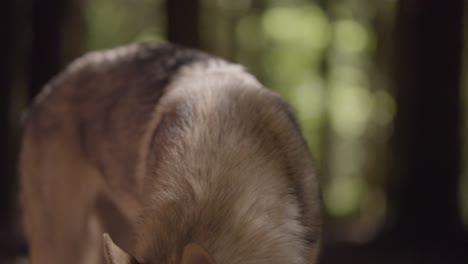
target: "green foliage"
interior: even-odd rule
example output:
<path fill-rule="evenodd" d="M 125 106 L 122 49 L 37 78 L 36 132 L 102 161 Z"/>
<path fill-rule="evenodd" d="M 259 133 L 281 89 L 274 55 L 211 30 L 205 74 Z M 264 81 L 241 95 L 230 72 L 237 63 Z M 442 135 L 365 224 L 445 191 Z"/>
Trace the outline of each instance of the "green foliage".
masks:
<path fill-rule="evenodd" d="M 369 92 L 365 87 L 357 86 L 338 80 L 333 80 L 330 84 L 330 105 L 332 106 L 330 109 L 330 119 L 334 132 L 344 140 L 356 138 L 364 134 L 369 117 L 371 108 L 371 96 Z"/>
<path fill-rule="evenodd" d="M 256 13 L 247 15 L 240 18 L 237 28 L 237 37 L 239 48 L 239 61 L 253 67 L 253 72 L 260 72 L 264 82 L 270 87 L 280 93 L 290 101 L 296 109 L 308 142 L 316 157 L 320 158 L 320 133 L 323 115 L 324 82 L 321 71 L 325 49 L 327 48 L 331 34 L 329 21 L 321 8 L 314 4 L 304 3 L 298 5 L 286 5 L 272 4 L 268 6 L 260 14 Z M 253 62 L 248 58 L 253 58 L 261 63 Z"/>
<path fill-rule="evenodd" d="M 327 46 L 330 32 L 328 20 L 321 8 L 315 5 L 309 4 L 308 5 L 291 7 L 273 7 L 266 10 L 263 15 L 262 20 L 262 27 L 265 32 L 272 40 L 284 45 L 292 45 L 302 49 L 302 52 L 306 52 L 306 53 L 324 49 Z"/>
<path fill-rule="evenodd" d="M 366 28 L 361 24 L 356 21 L 348 19 L 338 21 L 333 24 L 334 34 L 334 39 L 333 43 L 334 47 L 338 52 L 349 53 L 351 54 L 365 52 L 369 45 L 369 34 Z"/>
<path fill-rule="evenodd" d="M 395 104 L 391 95 L 385 90 L 379 87 L 371 87 L 370 70 L 370 59 L 375 47 L 375 42 L 372 30 L 366 23 L 366 16 L 358 17 L 354 14 L 369 14 L 370 10 L 366 7 L 348 2 L 344 2 L 333 6 L 335 16 L 332 20 L 322 8 L 315 4 L 305 1 L 296 1 L 287 3 L 283 1 L 268 1 L 262 11 L 248 12 L 239 18 L 236 33 L 239 48 L 237 60 L 249 67 L 262 78 L 263 82 L 287 98 L 297 111 L 306 139 L 320 166 L 327 173 L 323 182 L 324 202 L 329 214 L 337 218 L 353 216 L 359 217 L 371 208 L 375 209 L 377 203 L 369 200 L 369 192 L 379 193 L 378 189 L 370 188 L 367 181 L 367 164 L 373 155 L 369 151 L 368 145 L 381 146 L 374 143 L 369 131 L 373 129 L 385 133 L 390 129 L 395 112 Z M 378 206 L 385 211 L 384 200 L 379 200 Z M 380 137 L 379 140 L 385 140 L 389 137 Z M 380 217 L 386 213 L 382 211 L 378 215 Z"/>
<path fill-rule="evenodd" d="M 152 40 L 159 40 L 163 39 L 164 17 L 156 16 L 162 2 L 161 0 L 141 0 L 137 1 L 123 0 L 93 0 L 87 2 L 85 13 L 88 35 L 86 47 L 91 50 L 108 48 L 133 42 Z"/>

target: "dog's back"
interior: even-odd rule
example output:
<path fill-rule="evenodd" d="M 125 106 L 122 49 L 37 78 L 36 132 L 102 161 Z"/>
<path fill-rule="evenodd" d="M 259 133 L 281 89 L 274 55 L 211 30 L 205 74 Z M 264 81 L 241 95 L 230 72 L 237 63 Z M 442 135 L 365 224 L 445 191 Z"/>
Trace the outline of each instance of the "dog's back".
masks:
<path fill-rule="evenodd" d="M 126 260 L 115 260 L 113 250 L 106 251 L 110 262 L 175 263 L 180 261 L 187 245 L 195 244 L 207 251 L 209 261 L 217 263 L 315 263 L 319 241 L 320 225 L 317 181 L 312 168 L 309 154 L 296 123 L 286 104 L 277 96 L 265 89 L 240 67 L 202 53 L 167 44 L 163 45 L 136 45 L 90 55 L 77 61 L 48 85 L 31 110 L 25 130 L 21 159 L 22 195 L 25 212 L 25 225 L 33 263 L 74 263 L 99 261 L 100 233 L 108 232 L 125 251 Z M 109 241 L 108 248 L 118 248 Z"/>

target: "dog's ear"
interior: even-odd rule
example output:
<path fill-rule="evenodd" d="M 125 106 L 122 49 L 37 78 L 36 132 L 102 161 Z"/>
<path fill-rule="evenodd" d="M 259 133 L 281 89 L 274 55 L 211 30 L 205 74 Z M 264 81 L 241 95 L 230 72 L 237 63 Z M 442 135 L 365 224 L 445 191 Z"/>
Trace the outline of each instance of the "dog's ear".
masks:
<path fill-rule="evenodd" d="M 191 244 L 186 245 L 183 251 L 181 264 L 215 264 L 215 263 L 211 256 L 200 246 L 196 244 L 191 243 Z"/>
<path fill-rule="evenodd" d="M 107 264 L 138 264 L 138 261 L 130 255 L 128 254 L 115 244 L 114 243 L 108 234 L 103 234 L 103 242 L 104 254 L 106 261 Z"/>

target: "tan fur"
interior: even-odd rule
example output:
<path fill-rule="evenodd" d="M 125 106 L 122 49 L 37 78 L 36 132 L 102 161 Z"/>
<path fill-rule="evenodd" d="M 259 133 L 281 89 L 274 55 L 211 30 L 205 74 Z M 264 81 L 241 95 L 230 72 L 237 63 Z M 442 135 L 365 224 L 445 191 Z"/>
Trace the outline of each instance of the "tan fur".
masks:
<path fill-rule="evenodd" d="M 125 254 L 113 249 L 118 248 L 109 238 L 105 245 L 108 263 L 116 264 L 129 263 L 118 260 L 127 255 L 136 263 L 175 264 L 180 262 L 186 245 L 199 245 L 206 253 L 211 264 L 250 264 L 269 263 L 312 264 L 316 262 L 320 240 L 321 225 L 317 181 L 305 143 L 288 106 L 276 95 L 266 89 L 239 66 L 197 53 L 199 60 L 185 64 L 172 74 L 167 84 L 145 75 L 150 61 L 137 45 L 91 55 L 74 64 L 64 73 L 53 81 L 33 107 L 25 129 L 21 158 L 22 191 L 26 232 L 30 246 L 32 264 L 53 263 L 90 263 L 93 254 L 87 246 L 102 232 L 109 232 Z M 91 224 L 97 215 L 101 224 Z M 96 230 L 97 225 L 101 229 L 97 234 L 86 230 Z M 183 57 L 189 51 L 180 51 Z"/>
<path fill-rule="evenodd" d="M 130 264 L 135 262 L 135 261 L 132 256 L 129 255 L 116 245 L 114 243 L 108 234 L 104 234 L 103 236 L 103 240 L 104 256 L 107 263 L 108 264 Z"/>
<path fill-rule="evenodd" d="M 196 244 L 191 243 L 185 246 L 182 255 L 181 260 L 181 264 L 215 264 L 214 260 L 209 255 L 203 248 Z"/>

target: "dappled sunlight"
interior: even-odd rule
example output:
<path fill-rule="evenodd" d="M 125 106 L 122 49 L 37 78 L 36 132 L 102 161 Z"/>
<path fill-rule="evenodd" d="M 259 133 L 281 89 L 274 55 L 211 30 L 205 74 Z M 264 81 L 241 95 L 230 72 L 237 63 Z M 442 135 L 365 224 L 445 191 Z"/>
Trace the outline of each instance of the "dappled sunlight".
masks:
<path fill-rule="evenodd" d="M 352 171 L 348 171 L 337 175 L 340 175 L 332 179 L 329 184 L 324 193 L 324 203 L 330 214 L 336 217 L 347 217 L 354 214 L 358 214 L 364 201 L 367 186 L 363 178 L 358 175 L 352 175 Z"/>
<path fill-rule="evenodd" d="M 309 4 L 309 5 L 290 7 L 273 7 L 266 10 L 262 18 L 262 27 L 266 34 L 272 38 L 272 40 L 277 41 L 281 44 L 287 44 L 304 48 L 303 52 L 308 52 L 311 50 L 323 50 L 328 44 L 330 34 L 329 23 L 327 18 L 322 9 L 315 5 Z"/>
<path fill-rule="evenodd" d="M 380 210 L 379 217 L 371 217 L 376 206 L 369 197 L 378 191 L 378 186 L 369 187 L 366 181 L 373 177 L 367 170 L 370 157 L 368 145 L 381 146 L 389 137 L 396 109 L 393 97 L 388 91 L 372 87 L 369 66 L 369 59 L 375 48 L 375 38 L 371 28 L 360 20 L 355 19 L 347 13 L 342 11 L 343 5 L 336 7 L 338 16 L 332 19 L 323 8 L 315 4 L 297 2 L 289 3 L 272 1 L 263 12 L 249 11 L 239 18 L 236 30 L 238 45 L 237 58 L 259 76 L 271 88 L 285 96 L 296 109 L 307 141 L 324 175 L 323 187 L 325 208 L 331 216 L 339 218 L 344 217 L 351 220 L 367 219 L 369 226 L 376 226 L 385 214 L 385 210 Z M 376 159 L 385 160 L 384 156 Z M 386 154 L 384 150 L 377 153 Z"/>
<path fill-rule="evenodd" d="M 358 53 L 365 52 L 369 45 L 369 34 L 366 28 L 361 24 L 354 20 L 344 19 L 345 20 L 340 20 L 333 23 L 333 31 L 334 39 L 332 44 L 334 48 L 339 52 L 350 53 Z"/>
<path fill-rule="evenodd" d="M 368 91 L 362 87 L 350 85 L 337 81 L 330 83 L 330 99 L 329 108 L 332 127 L 335 133 L 343 139 L 348 139 L 362 136 L 366 128 L 367 123 L 369 119 L 371 107 L 371 97 Z"/>

